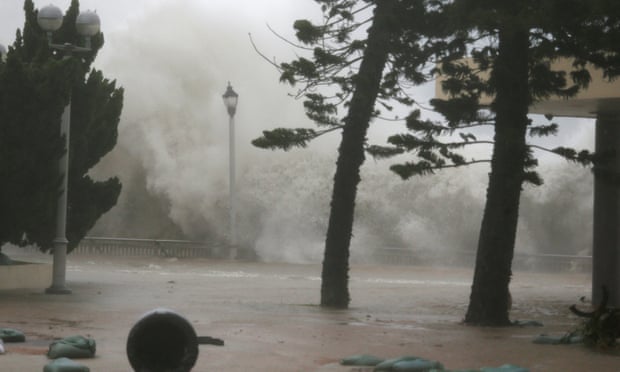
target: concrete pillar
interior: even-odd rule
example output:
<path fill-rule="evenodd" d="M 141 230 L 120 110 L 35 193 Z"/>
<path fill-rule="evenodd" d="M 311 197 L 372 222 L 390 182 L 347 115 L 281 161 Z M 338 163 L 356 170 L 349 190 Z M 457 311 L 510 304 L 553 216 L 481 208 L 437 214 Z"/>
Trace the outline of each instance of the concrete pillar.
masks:
<path fill-rule="evenodd" d="M 595 152 L 601 156 L 594 169 L 593 247 L 592 258 L 593 262 L 592 285 L 592 301 L 594 305 L 600 303 L 602 295 L 602 286 L 605 285 L 609 291 L 610 298 L 607 306 L 620 307 L 620 113 L 599 113 L 597 117 L 596 126 Z"/>

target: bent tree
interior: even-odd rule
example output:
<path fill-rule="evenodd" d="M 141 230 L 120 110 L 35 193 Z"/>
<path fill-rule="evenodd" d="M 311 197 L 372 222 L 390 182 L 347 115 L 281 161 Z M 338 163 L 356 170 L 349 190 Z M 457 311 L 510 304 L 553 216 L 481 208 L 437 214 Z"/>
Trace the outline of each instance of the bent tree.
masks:
<path fill-rule="evenodd" d="M 102 181 L 93 180 L 88 173 L 116 144 L 124 90 L 116 87 L 116 83 L 105 78 L 101 72 L 90 67 L 103 43 L 103 34 L 93 37 L 91 52 L 67 59 L 51 51 L 47 44 L 47 37 L 37 24 L 37 13 L 32 0 L 26 0 L 24 4 L 25 20 L 23 31 L 18 30 L 15 41 L 8 53 L 7 62 L 0 71 L 0 95 L 4 97 L 0 103 L 1 130 L 0 143 L 0 172 L 4 177 L 2 197 L 10 199 L 2 202 L 0 243 L 10 242 L 21 246 L 35 244 L 45 251 L 53 247 L 55 216 L 60 180 L 63 175 L 58 174 L 58 160 L 65 150 L 60 137 L 60 117 L 67 102 L 72 98 L 70 152 L 67 237 L 69 241 L 68 250 L 73 249 L 102 215 L 116 204 L 121 188 L 120 180 L 115 177 Z M 81 40 L 75 27 L 75 21 L 79 12 L 79 0 L 73 0 L 65 15 L 62 27 L 54 34 L 55 42 L 80 44 Z"/>
<path fill-rule="evenodd" d="M 527 115 L 529 105 L 552 95 L 570 97 L 587 86 L 591 78 L 585 63 L 594 55 L 588 51 L 587 43 L 578 50 L 564 47 L 563 42 L 569 32 L 583 33 L 574 27 L 575 23 L 582 23 L 584 14 L 593 14 L 594 10 L 587 1 L 560 1 L 550 0 L 533 7 L 530 1 L 513 2 L 493 6 L 498 22 L 491 27 L 477 28 L 486 31 L 494 30 L 498 40 L 497 51 L 490 77 L 490 83 L 496 96 L 490 108 L 495 112 L 495 143 L 493 151 L 487 196 L 481 228 L 476 259 L 476 265 L 469 306 L 465 318 L 466 323 L 485 325 L 510 325 L 508 314 L 508 290 L 516 233 L 521 186 L 525 180 L 539 184 L 543 182 L 535 172 L 528 172 L 526 168 L 535 166 L 536 162 L 527 146 L 525 136 L 530 122 Z M 553 71 L 550 62 L 559 58 L 573 58 L 573 71 Z M 566 75 L 571 76 L 573 85 L 567 87 Z M 595 24 L 608 17 L 596 19 L 587 20 Z M 577 159 L 592 160 L 577 154 Z M 548 19 L 548 14 L 553 14 L 558 18 Z M 575 157 L 574 152 L 568 151 L 569 157 Z M 555 152 L 568 154 L 560 149 Z M 469 6 L 473 5 L 468 1 L 464 1 Z"/>
<path fill-rule="evenodd" d="M 290 63 L 283 63 L 277 66 L 281 71 L 281 81 L 305 84 L 298 95 L 305 98 L 304 104 L 308 116 L 320 126 L 321 130 L 306 128 L 290 129 L 280 128 L 263 132 L 263 136 L 253 141 L 254 146 L 273 149 L 278 148 L 286 150 L 294 146 L 303 147 L 315 137 L 341 129 L 342 137 L 338 152 L 326 239 L 322 273 L 321 307 L 347 308 L 350 301 L 348 286 L 349 257 L 357 189 L 360 179 L 360 169 L 365 159 L 366 137 L 370 122 L 380 112 L 374 108 L 378 101 L 389 110 L 388 100 L 392 100 L 409 105 L 414 103 L 404 92 L 399 80 L 405 76 L 409 81 L 421 82 L 425 79 L 419 70 L 426 60 L 417 46 L 421 35 L 404 25 L 423 24 L 425 8 L 425 1 L 380 0 L 376 1 L 320 1 L 325 18 L 323 24 L 317 26 L 305 20 L 294 22 L 298 38 L 312 54 L 312 60 L 302 57 Z M 353 39 L 355 31 L 367 26 L 367 39 Z M 370 6 L 374 6 L 373 15 L 366 21 L 356 21 Z M 338 90 L 334 95 L 321 94 L 314 89 L 327 86 Z M 344 106 L 348 111 L 342 119 L 338 117 L 338 106 Z"/>
<path fill-rule="evenodd" d="M 369 123 L 373 114 L 375 101 L 378 95 L 391 41 L 391 20 L 395 7 L 395 0 L 384 0 L 377 3 L 373 23 L 368 32 L 367 43 L 358 73 L 353 82 L 355 87 L 344 123 L 336 168 L 326 240 L 322 274 L 321 305 L 333 307 L 346 308 L 350 300 L 348 289 L 348 271 L 349 249 L 352 232 L 357 187 L 360 181 L 360 168 L 364 161 L 364 145 Z"/>
<path fill-rule="evenodd" d="M 401 135 L 390 138 L 394 152 L 413 151 L 421 160 L 393 166 L 393 170 L 405 178 L 415 174 L 425 174 L 441 168 L 459 166 L 489 160 L 491 168 L 483 217 L 481 224 L 472 289 L 465 321 L 471 324 L 498 326 L 509 325 L 509 286 L 519 210 L 520 193 L 524 181 L 539 185 L 543 182 L 534 168 L 538 165 L 532 150 L 541 148 L 526 142 L 527 134 L 542 135 L 554 133 L 558 125 L 535 125 L 527 115 L 530 104 L 552 96 L 571 97 L 588 85 L 591 78 L 585 63 L 589 62 L 605 69 L 609 77 L 614 74 L 614 63 L 618 55 L 610 41 L 615 39 L 618 29 L 609 26 L 617 23 L 617 10 L 604 0 L 598 2 L 549 0 L 532 2 L 527 0 L 497 3 L 474 0 L 454 0 L 445 9 L 445 15 L 453 20 L 453 37 L 464 44 L 454 53 L 449 53 L 438 70 L 444 75 L 443 88 L 453 98 L 432 101 L 433 107 L 445 117 L 447 126 L 410 117 L 409 128 L 419 135 Z M 469 128 L 481 125 L 493 125 L 494 137 L 492 141 L 480 141 L 471 133 L 460 133 L 461 142 L 440 142 L 435 136 Z M 488 143 L 493 145 L 491 160 L 467 159 L 455 150 L 471 144 Z M 549 150 L 586 166 L 595 158 L 586 151 L 578 152 L 562 147 Z M 554 70 L 552 62 L 560 58 L 570 58 L 574 60 L 570 71 Z M 482 97 L 493 97 L 488 111 L 482 110 L 481 101 Z M 607 29 L 614 37 L 602 37 L 601 31 Z"/>

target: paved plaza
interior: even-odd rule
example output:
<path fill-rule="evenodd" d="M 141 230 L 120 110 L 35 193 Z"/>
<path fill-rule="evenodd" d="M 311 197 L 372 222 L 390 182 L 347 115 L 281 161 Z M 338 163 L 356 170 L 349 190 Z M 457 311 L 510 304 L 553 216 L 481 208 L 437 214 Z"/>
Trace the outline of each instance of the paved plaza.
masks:
<path fill-rule="evenodd" d="M 198 335 L 224 339 L 225 346 L 202 345 L 194 371 L 360 371 L 338 365 L 340 358 L 365 353 L 385 358 L 412 355 L 441 361 L 446 368 L 455 369 L 516 364 L 534 371 L 620 371 L 619 354 L 593 352 L 580 345 L 560 346 L 532 344 L 532 339 L 542 333 L 560 335 L 576 326 L 578 320 L 570 314 L 568 307 L 590 292 L 590 277 L 583 273 L 543 274 L 515 272 L 511 289 L 514 300 L 512 318 L 543 322 L 543 327 L 482 328 L 466 326 L 460 322 L 466 310 L 472 273 L 467 269 L 406 266 L 353 265 L 350 272 L 351 306 L 349 310 L 327 310 L 319 308 L 320 264 L 290 264 L 235 262 L 222 260 L 82 256 L 69 256 L 67 282 L 73 293 L 69 295 L 46 295 L 43 288 L 0 291 L 0 327 L 17 328 L 26 334 L 27 342 L 22 344 L 6 344 L 7 353 L 0 356 L 0 371 L 39 372 L 48 361 L 44 355 L 51 340 L 79 334 L 94 338 L 97 343 L 97 357 L 79 361 L 95 372 L 119 372 L 131 370 L 125 352 L 127 336 L 132 326 L 143 313 L 159 307 L 175 310 L 192 324 Z M 37 260 L 50 260 L 46 255 L 34 255 Z"/>

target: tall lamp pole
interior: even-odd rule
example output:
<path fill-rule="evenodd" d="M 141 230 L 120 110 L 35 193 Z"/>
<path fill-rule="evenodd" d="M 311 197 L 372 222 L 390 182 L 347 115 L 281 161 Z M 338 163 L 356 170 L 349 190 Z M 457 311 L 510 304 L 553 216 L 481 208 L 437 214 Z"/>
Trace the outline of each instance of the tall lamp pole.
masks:
<path fill-rule="evenodd" d="M 233 259 L 236 254 L 236 246 L 237 242 L 236 229 L 236 203 L 235 166 L 235 137 L 234 118 L 238 101 L 238 94 L 233 89 L 229 81 L 226 91 L 222 96 L 229 115 L 229 196 L 230 200 L 229 205 L 229 242 L 232 248 L 232 253 Z"/>
<path fill-rule="evenodd" d="M 45 290 L 47 294 L 70 294 L 71 290 L 66 287 L 66 258 L 68 241 L 66 237 L 68 189 L 69 154 L 70 143 L 69 139 L 70 131 L 71 97 L 64 110 L 61 121 L 60 135 L 65 138 L 65 153 L 59 161 L 59 171 L 63 178 L 61 186 L 61 195 L 58 199 L 56 221 L 56 236 L 54 240 L 53 257 L 53 274 L 51 286 Z M 74 52 L 91 52 L 90 38 L 98 33 L 100 29 L 100 20 L 96 13 L 89 11 L 79 14 L 76 20 L 76 28 L 79 34 L 85 37 L 85 48 L 68 43 L 55 45 L 52 41 L 52 33 L 60 28 L 63 22 L 63 13 L 59 8 L 53 5 L 49 5 L 39 10 L 37 21 L 42 30 L 48 34 L 48 47 L 61 51 L 68 59 Z"/>

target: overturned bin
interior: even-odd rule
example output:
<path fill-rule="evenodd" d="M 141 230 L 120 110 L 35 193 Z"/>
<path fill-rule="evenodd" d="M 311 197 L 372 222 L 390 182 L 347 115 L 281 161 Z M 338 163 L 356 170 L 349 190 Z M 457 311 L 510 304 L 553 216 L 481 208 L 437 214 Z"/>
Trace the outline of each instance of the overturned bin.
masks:
<path fill-rule="evenodd" d="M 199 351 L 198 346 L 199 340 L 194 329 L 187 319 L 171 310 L 159 308 L 151 311 L 143 315 L 132 328 L 128 336 L 126 350 L 131 367 L 137 372 L 190 372 L 197 360 Z"/>

